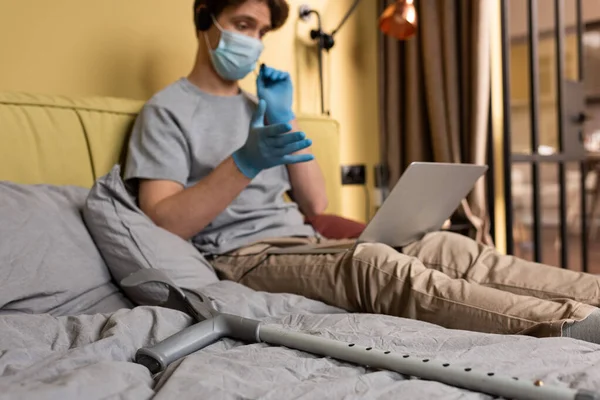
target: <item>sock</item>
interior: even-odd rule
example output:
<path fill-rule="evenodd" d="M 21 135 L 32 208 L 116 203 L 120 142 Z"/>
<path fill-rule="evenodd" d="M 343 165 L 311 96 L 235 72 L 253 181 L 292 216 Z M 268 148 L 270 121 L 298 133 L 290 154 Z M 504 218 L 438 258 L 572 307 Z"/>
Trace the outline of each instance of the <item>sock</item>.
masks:
<path fill-rule="evenodd" d="M 597 309 L 590 314 L 587 318 L 573 323 L 565 324 L 562 331 L 563 336 L 595 343 L 600 345 L 600 309 Z"/>

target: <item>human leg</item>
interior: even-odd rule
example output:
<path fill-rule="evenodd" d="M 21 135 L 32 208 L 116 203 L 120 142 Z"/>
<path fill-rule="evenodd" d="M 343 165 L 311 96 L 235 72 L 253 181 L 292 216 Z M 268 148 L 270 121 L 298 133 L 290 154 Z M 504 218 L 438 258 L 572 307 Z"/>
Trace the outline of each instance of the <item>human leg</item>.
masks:
<path fill-rule="evenodd" d="M 314 240 L 298 238 L 267 240 L 218 257 L 213 260 L 212 264 L 221 279 L 230 280 L 237 282 L 256 290 L 274 293 L 290 293 L 300 295 L 351 311 L 351 309 L 344 295 L 340 292 L 341 282 L 344 278 L 343 274 L 337 274 L 336 269 L 346 253 L 318 254 L 270 254 L 269 250 L 306 244 L 314 244 Z"/>
<path fill-rule="evenodd" d="M 402 254 L 383 244 L 360 244 L 355 250 L 337 254 L 269 255 L 265 247 L 217 258 L 213 264 L 223 279 L 230 279 L 260 291 L 294 293 L 318 300 L 354 312 L 380 313 L 421 320 L 449 328 L 503 334 L 527 334 L 535 336 L 560 336 L 562 327 L 566 322 L 585 319 L 595 308 L 572 300 L 550 301 L 528 296 L 514 294 L 468 282 L 463 279 L 454 279 L 442 272 L 427 267 L 416 258 Z"/>
<path fill-rule="evenodd" d="M 422 240 L 411 244 L 403 249 L 403 253 L 417 258 L 430 268 L 439 270 L 451 277 L 517 294 L 531 296 L 551 300 L 571 299 L 580 302 L 596 306 L 600 306 L 600 277 L 593 275 L 572 271 L 531 262 L 515 257 L 501 254 L 493 248 L 476 242 L 470 238 L 457 234 L 442 232 L 427 234 Z"/>

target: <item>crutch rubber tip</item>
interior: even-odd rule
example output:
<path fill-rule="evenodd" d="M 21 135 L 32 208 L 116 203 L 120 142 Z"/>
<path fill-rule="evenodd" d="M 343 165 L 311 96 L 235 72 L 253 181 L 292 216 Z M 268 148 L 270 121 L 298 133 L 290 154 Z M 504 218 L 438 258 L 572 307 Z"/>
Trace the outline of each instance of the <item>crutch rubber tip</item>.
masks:
<path fill-rule="evenodd" d="M 146 367 L 150 372 L 151 374 L 155 374 L 161 371 L 162 369 L 161 364 L 155 359 L 147 355 L 142 354 L 138 354 L 137 356 L 136 354 L 135 362 Z"/>
<path fill-rule="evenodd" d="M 575 400 L 600 400 L 600 393 L 593 392 L 588 390 L 579 390 L 576 395 Z"/>

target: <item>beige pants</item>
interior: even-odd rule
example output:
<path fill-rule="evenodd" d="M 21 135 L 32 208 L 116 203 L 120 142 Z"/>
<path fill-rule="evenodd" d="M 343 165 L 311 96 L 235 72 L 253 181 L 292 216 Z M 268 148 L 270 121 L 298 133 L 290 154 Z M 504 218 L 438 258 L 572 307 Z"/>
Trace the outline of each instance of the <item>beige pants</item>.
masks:
<path fill-rule="evenodd" d="M 420 320 L 440 325 L 447 328 L 504 334 L 525 334 L 539 337 L 560 336 L 563 323 L 585 319 L 600 303 L 600 277 L 533 263 L 499 253 L 464 236 L 437 231 L 404 248 L 401 253 L 384 244 L 361 244 L 343 253 L 327 254 L 291 254 L 279 255 L 267 254 L 270 248 L 308 243 L 315 240 L 293 238 L 264 241 L 214 259 L 213 264 L 221 278 L 238 282 L 258 291 L 294 293 L 354 312 L 379 313 Z M 325 242 L 325 246 L 349 244 L 340 242 Z"/>

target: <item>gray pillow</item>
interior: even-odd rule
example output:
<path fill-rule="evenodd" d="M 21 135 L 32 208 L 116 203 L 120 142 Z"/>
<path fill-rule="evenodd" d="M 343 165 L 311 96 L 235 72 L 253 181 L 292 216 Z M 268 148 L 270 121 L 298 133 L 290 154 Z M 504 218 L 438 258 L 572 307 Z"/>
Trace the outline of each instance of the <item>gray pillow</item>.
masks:
<path fill-rule="evenodd" d="M 84 208 L 84 219 L 116 282 L 120 283 L 126 277 L 145 268 L 155 268 L 166 274 L 172 282 L 186 291 L 195 293 L 203 287 L 219 280 L 212 267 L 191 243 L 158 226 L 138 208 L 134 198 L 127 189 L 120 175 L 120 166 L 116 165 L 108 174 L 98 179 L 90 192 Z M 166 286 L 158 283 L 147 283 L 134 287 L 120 286 L 131 300 L 140 305 L 166 305 L 169 292 Z"/>
<path fill-rule="evenodd" d="M 106 313 L 129 307 L 133 306 L 112 282 L 110 274 L 82 219 L 81 211 L 88 193 L 87 189 L 72 186 L 24 185 L 3 181 L 0 185 L 0 314 L 15 313 L 48 313 L 55 316 L 102 313 Z"/>

